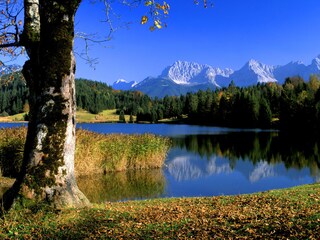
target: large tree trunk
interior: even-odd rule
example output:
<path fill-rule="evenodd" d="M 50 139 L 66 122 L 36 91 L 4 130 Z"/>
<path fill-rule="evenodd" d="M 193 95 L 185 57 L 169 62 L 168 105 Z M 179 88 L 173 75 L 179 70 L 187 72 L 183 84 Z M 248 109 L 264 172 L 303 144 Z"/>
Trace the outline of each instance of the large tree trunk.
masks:
<path fill-rule="evenodd" d="M 18 195 L 37 201 L 46 201 L 58 208 L 68 206 L 79 207 L 88 205 L 89 201 L 78 188 L 74 174 L 75 128 L 75 112 L 76 108 L 75 97 L 75 62 L 73 54 L 74 26 L 74 16 L 79 4 L 80 0 L 67 1 L 63 0 L 39 0 L 39 6 L 40 35 L 32 31 L 37 30 L 37 26 L 25 26 L 24 39 L 30 59 L 24 66 L 23 72 L 30 90 L 30 118 L 28 128 L 27 140 L 25 145 L 23 169 L 12 189 L 7 192 L 4 197 L 5 208 L 9 208 Z M 35 5 L 38 0 L 24 0 Z"/>

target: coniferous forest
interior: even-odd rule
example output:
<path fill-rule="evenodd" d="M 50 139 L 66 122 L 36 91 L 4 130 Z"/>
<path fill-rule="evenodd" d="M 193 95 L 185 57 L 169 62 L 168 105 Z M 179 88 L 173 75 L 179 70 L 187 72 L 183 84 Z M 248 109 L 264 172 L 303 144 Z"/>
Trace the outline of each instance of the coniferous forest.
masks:
<path fill-rule="evenodd" d="M 226 88 L 202 91 L 179 96 L 167 96 L 161 99 L 157 98 L 152 98 L 138 91 L 117 91 L 104 83 L 81 79 L 76 79 L 76 92 L 77 107 L 95 114 L 107 109 L 117 109 L 118 113 L 137 116 L 137 122 L 157 122 L 163 119 L 169 119 L 191 124 L 200 124 L 244 128 L 278 128 L 287 130 L 304 131 L 310 130 L 319 132 L 320 112 L 320 79 L 316 76 L 311 76 L 307 82 L 300 77 L 287 78 L 283 86 L 275 83 L 260 84 L 248 87 L 237 87 L 232 83 Z M 2 76 L 0 80 L 1 93 L 0 98 L 0 116 L 6 116 L 28 111 L 28 90 L 20 72 L 12 75 Z"/>

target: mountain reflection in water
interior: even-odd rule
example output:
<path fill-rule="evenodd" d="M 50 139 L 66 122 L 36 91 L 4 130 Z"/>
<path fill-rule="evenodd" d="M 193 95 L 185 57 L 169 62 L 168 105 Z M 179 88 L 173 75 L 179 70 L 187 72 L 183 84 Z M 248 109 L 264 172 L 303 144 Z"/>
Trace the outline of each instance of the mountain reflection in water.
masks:
<path fill-rule="evenodd" d="M 302 184 L 320 182 L 319 142 L 309 137 L 304 138 L 300 136 L 296 138 L 284 136 L 277 132 L 239 132 L 234 132 L 212 135 L 182 135 L 172 138 L 172 147 L 169 152 L 163 169 L 138 171 L 122 173 L 109 173 L 105 176 L 83 177 L 78 180 L 80 189 L 85 193 L 92 202 L 117 201 L 121 200 L 163 197 L 206 196 L 248 193 L 272 189 L 289 187 Z"/>
<path fill-rule="evenodd" d="M 311 175 L 316 181 L 320 181 L 319 172 L 320 161 L 319 154 L 319 141 L 316 141 L 311 138 L 304 139 L 284 136 L 278 133 L 262 132 L 257 133 L 253 132 L 233 132 L 228 134 L 208 135 L 193 135 L 173 138 L 173 147 L 167 160 L 168 171 L 178 179 L 189 179 L 213 174 L 226 173 L 230 173 L 234 171 L 239 171 L 248 176 L 251 182 L 257 181 L 262 178 L 280 175 L 285 175 L 299 178 L 299 175 L 305 175 L 303 170 L 308 169 Z"/>

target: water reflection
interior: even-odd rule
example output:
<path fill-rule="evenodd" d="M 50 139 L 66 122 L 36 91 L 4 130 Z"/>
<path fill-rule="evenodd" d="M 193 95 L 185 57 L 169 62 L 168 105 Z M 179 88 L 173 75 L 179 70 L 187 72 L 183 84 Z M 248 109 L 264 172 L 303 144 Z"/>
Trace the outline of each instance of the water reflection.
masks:
<path fill-rule="evenodd" d="M 319 174 L 320 160 L 320 142 L 310 137 L 303 138 L 302 136 L 297 137 L 282 135 L 278 133 L 261 132 L 257 133 L 251 132 L 234 132 L 232 133 L 217 135 L 193 135 L 176 138 L 173 138 L 173 144 L 174 148 L 183 150 L 195 154 L 192 158 L 196 156 L 201 159 L 206 158 L 210 165 L 218 157 L 226 159 L 229 163 L 230 168 L 234 169 L 243 161 L 249 161 L 255 166 L 264 166 L 266 174 L 270 170 L 270 166 L 281 163 L 288 169 L 294 168 L 297 169 L 309 168 L 312 176 L 316 176 Z"/>
<path fill-rule="evenodd" d="M 147 124 L 87 124 L 81 126 L 92 131 L 103 133 L 119 132 L 124 133 L 141 133 L 150 132 L 171 137 L 173 145 L 167 157 L 165 168 L 157 170 L 120 173 L 109 173 L 105 175 L 86 176 L 78 178 L 78 183 L 81 190 L 87 195 L 91 202 L 120 201 L 118 200 L 164 197 L 204 196 L 240 194 L 294 186 L 309 183 L 320 182 L 320 141 L 309 136 L 287 136 L 276 132 L 246 131 L 225 129 L 183 125 Z M 0 194 L 5 190 L 0 188 Z M 10 124 L 3 127 L 10 127 Z"/>
<path fill-rule="evenodd" d="M 79 188 L 88 198 L 91 202 L 98 203 L 108 201 L 115 201 L 133 199 L 151 198 L 160 197 L 164 193 L 165 185 L 165 179 L 161 169 L 155 169 L 157 170 L 141 171 L 132 171 L 124 172 L 108 173 L 105 175 L 100 175 L 84 176 L 77 178 Z"/>
<path fill-rule="evenodd" d="M 309 138 L 305 139 L 282 136 L 278 133 L 254 132 L 236 132 L 227 134 L 209 135 L 191 135 L 172 138 L 173 145 L 167 157 L 165 166 L 162 170 L 142 171 L 122 173 L 109 173 L 103 176 L 82 177 L 78 180 L 80 189 L 85 193 L 92 202 L 117 201 L 121 200 L 162 197 L 207 196 L 240 194 L 294 186 L 302 184 L 320 182 L 319 159 L 319 142 Z"/>
<path fill-rule="evenodd" d="M 284 188 L 309 183 L 320 182 L 319 159 L 319 141 L 309 138 L 302 138 L 288 137 L 277 133 L 257 132 L 231 132 L 227 134 L 209 135 L 195 135 L 173 138 L 173 146 L 167 158 L 165 171 L 164 172 L 167 180 L 166 191 L 166 196 L 201 196 L 228 195 L 248 193 L 273 189 Z"/>

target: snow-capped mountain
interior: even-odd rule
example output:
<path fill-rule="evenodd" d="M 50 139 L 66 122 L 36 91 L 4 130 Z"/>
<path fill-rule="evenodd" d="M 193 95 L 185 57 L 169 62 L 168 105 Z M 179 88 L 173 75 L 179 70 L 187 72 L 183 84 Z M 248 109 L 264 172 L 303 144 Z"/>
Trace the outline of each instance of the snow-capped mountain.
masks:
<path fill-rule="evenodd" d="M 218 86 L 215 80 L 216 76 L 219 75 L 225 77 L 231 76 L 229 75 L 233 73 L 233 70 L 229 69 L 225 69 L 223 70 L 219 68 L 214 68 L 210 66 L 191 62 L 181 61 L 177 61 L 172 65 L 166 68 L 159 77 L 169 79 L 177 84 L 190 85 L 194 85 L 211 83 L 216 86 Z"/>
<path fill-rule="evenodd" d="M 12 65 L 1 65 L 0 68 L 0 76 L 7 74 L 9 74 L 13 72 L 19 71 L 23 68 L 19 65 L 14 64 Z"/>
<path fill-rule="evenodd" d="M 172 65 L 164 69 L 161 74 L 157 77 L 149 77 L 134 86 L 133 90 L 137 90 L 143 92 L 148 95 L 154 97 L 163 97 L 166 95 L 178 95 L 185 94 L 188 92 L 195 92 L 199 90 L 214 89 L 220 87 L 216 80 L 220 77 L 221 78 L 228 78 L 233 72 L 233 70 L 227 68 L 227 69 L 214 68 L 208 65 L 200 64 L 191 62 L 181 61 L 177 61 Z"/>
<path fill-rule="evenodd" d="M 245 86 L 254 85 L 258 83 L 275 82 L 277 82 L 273 75 L 274 67 L 272 66 L 266 65 L 255 60 L 252 59 L 249 61 L 239 70 L 230 75 L 229 79 L 233 80 L 236 86 Z"/>
<path fill-rule="evenodd" d="M 298 61 L 293 61 L 285 65 L 280 65 L 276 66 L 264 64 L 256 60 L 251 59 L 240 69 L 235 71 L 229 68 L 223 69 L 213 67 L 209 65 L 183 61 L 178 61 L 170 66 L 166 67 L 158 77 L 149 77 L 137 84 L 133 82 L 126 84 L 127 88 L 125 90 L 131 89 L 141 91 L 153 97 L 163 97 L 166 95 L 176 95 L 185 94 L 188 92 L 195 92 L 199 90 L 214 89 L 221 87 L 226 87 L 233 81 L 238 86 L 244 87 L 261 83 L 276 82 L 282 85 L 287 77 L 298 76 L 308 80 L 311 74 L 320 74 L 320 55 L 313 59 L 310 65 L 306 65 Z M 121 85 L 120 83 L 116 84 L 119 80 L 112 86 L 118 90 L 120 88 L 115 85 Z"/>
<path fill-rule="evenodd" d="M 320 55 L 318 55 L 314 60 L 313 58 L 311 65 L 307 66 L 308 67 L 308 71 L 312 74 L 315 72 L 320 72 Z"/>
<path fill-rule="evenodd" d="M 311 75 L 308 73 L 306 65 L 302 64 L 304 63 L 300 61 L 294 61 L 282 66 L 276 66 L 273 73 L 274 77 L 277 79 L 278 83 L 283 84 L 285 80 L 288 76 L 296 76 L 298 75 L 306 79 Z"/>
<path fill-rule="evenodd" d="M 112 87 L 114 88 L 112 89 L 119 90 L 129 90 L 134 87 L 137 83 L 134 81 L 129 82 L 123 79 L 121 79 L 117 80 L 117 81 L 113 83 Z"/>

